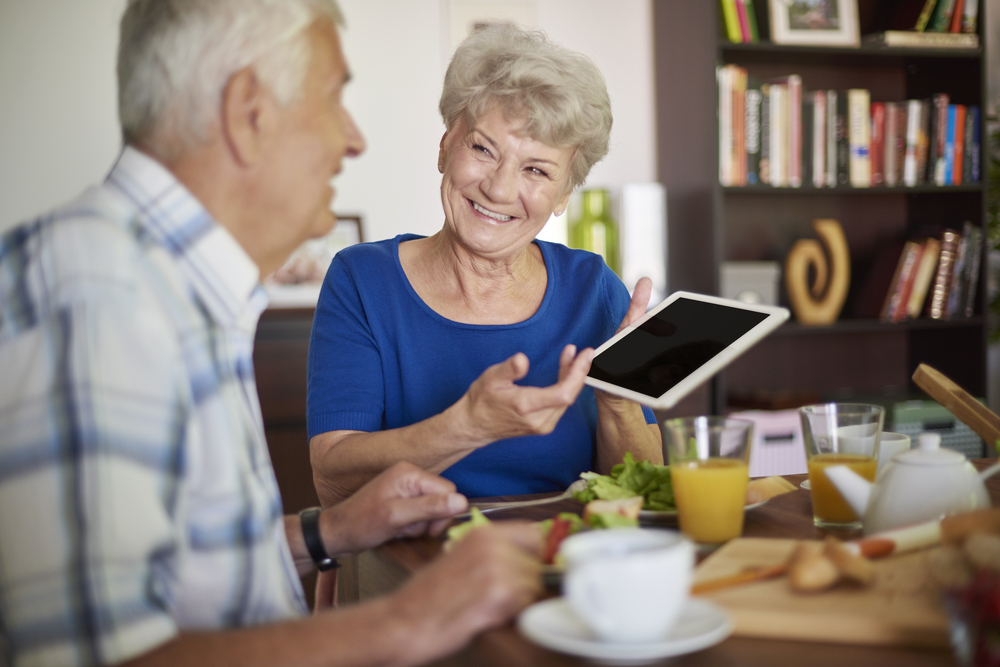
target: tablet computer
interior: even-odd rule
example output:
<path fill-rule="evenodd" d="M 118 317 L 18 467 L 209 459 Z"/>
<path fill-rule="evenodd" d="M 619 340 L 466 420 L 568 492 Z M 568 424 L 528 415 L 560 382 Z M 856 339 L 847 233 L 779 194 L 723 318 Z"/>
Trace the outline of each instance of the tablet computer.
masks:
<path fill-rule="evenodd" d="M 751 304 L 733 300 L 687 292 L 675 292 L 648 312 L 636 323 L 617 334 L 597 349 L 586 381 L 588 385 L 656 409 L 666 409 L 671 407 L 788 319 L 789 311 L 782 307 Z"/>

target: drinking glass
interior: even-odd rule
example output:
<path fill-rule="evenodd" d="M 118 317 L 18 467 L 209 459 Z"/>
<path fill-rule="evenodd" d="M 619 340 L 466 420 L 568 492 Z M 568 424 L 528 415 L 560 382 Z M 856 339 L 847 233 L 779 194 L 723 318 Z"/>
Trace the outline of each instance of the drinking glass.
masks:
<path fill-rule="evenodd" d="M 752 421 L 714 416 L 700 416 L 667 420 L 661 423 L 665 459 L 669 464 L 680 529 L 690 540 L 703 544 L 719 544 L 742 534 L 753 426 Z"/>
<path fill-rule="evenodd" d="M 881 434 L 884 418 L 884 409 L 877 405 L 841 403 L 827 403 L 806 406 L 799 409 L 803 432 L 815 525 L 822 527 L 857 529 L 861 527 L 861 521 L 825 474 L 824 468 L 836 465 L 846 465 L 868 481 L 874 481 L 877 470 Z"/>

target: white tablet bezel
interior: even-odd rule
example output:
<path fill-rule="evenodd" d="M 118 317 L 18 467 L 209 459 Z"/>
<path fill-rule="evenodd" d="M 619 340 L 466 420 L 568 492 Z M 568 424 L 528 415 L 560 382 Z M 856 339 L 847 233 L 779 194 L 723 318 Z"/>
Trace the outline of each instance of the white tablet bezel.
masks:
<path fill-rule="evenodd" d="M 790 312 L 784 307 L 744 303 L 739 301 L 695 293 L 680 291 L 674 293 L 651 309 L 638 321 L 612 337 L 595 351 L 595 358 L 609 348 L 616 344 L 640 325 L 661 310 L 679 299 L 684 298 L 764 314 L 766 318 L 665 393 L 656 398 L 613 384 L 587 376 L 584 382 L 589 386 L 626 398 L 655 409 L 666 409 L 674 406 L 689 393 L 705 382 L 744 352 L 778 327 L 789 318 Z"/>

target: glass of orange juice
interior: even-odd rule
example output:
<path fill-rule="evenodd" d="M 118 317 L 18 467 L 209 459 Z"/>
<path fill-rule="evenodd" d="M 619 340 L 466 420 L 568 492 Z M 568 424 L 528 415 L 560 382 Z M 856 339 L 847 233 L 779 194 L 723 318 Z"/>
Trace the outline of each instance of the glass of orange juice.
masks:
<path fill-rule="evenodd" d="M 799 409 L 803 432 L 815 526 L 858 529 L 862 523 L 826 475 L 823 469 L 835 465 L 846 465 L 869 481 L 874 481 L 877 470 L 880 440 L 884 419 L 884 408 L 878 405 L 839 403 L 828 403 L 806 406 Z"/>
<path fill-rule="evenodd" d="M 663 436 L 664 458 L 669 464 L 680 529 L 692 541 L 703 544 L 719 544 L 742 534 L 746 493 L 749 476 L 749 459 L 753 425 L 752 421 L 713 416 L 701 416 L 666 420 L 660 423 Z"/>

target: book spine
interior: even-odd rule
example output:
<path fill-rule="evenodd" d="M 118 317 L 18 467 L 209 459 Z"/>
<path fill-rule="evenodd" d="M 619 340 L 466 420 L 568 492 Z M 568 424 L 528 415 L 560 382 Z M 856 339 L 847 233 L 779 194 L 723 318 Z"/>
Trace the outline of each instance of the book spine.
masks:
<path fill-rule="evenodd" d="M 849 139 L 850 160 L 849 165 L 849 179 L 852 187 L 861 188 L 871 187 L 870 143 L 870 127 L 871 123 L 870 108 L 870 95 L 868 90 L 864 89 L 848 89 Z"/>
<path fill-rule="evenodd" d="M 896 146 L 895 152 L 896 156 L 896 173 L 897 185 L 904 185 L 904 167 L 906 151 L 906 136 L 908 125 L 909 104 L 906 101 L 897 103 L 897 121 L 895 142 Z"/>
<path fill-rule="evenodd" d="M 802 130 L 801 153 L 801 178 L 800 185 L 804 183 L 809 185 L 813 184 L 813 160 L 814 144 L 813 140 L 814 128 L 814 100 L 811 94 L 803 95 L 801 106 L 801 126 Z"/>
<path fill-rule="evenodd" d="M 941 320 L 946 318 L 946 310 L 956 252 L 960 238 L 960 234 L 952 230 L 947 230 L 942 233 L 940 254 L 937 269 L 930 291 L 926 315 L 932 319 Z"/>
<path fill-rule="evenodd" d="M 949 185 L 953 184 L 954 153 L 954 141 L 956 112 L 955 105 L 949 105 L 948 110 L 945 140 L 944 161 L 944 185 Z"/>
<path fill-rule="evenodd" d="M 770 84 L 762 83 L 760 89 L 761 93 L 760 110 L 760 141 L 759 179 L 762 184 L 771 184 L 770 156 L 771 136 L 771 106 Z"/>
<path fill-rule="evenodd" d="M 966 317 L 973 317 L 975 310 L 975 296 L 980 270 L 982 238 L 982 230 L 977 226 L 972 226 L 970 230 L 972 238 L 969 243 L 967 251 L 966 285 L 964 289 L 964 312 Z"/>
<path fill-rule="evenodd" d="M 948 108 L 950 101 L 949 95 L 945 93 L 939 93 L 934 96 L 933 100 L 935 117 L 934 122 L 935 149 L 934 176 L 933 182 L 937 185 L 945 185 L 945 149 L 947 133 Z"/>
<path fill-rule="evenodd" d="M 890 319 L 891 323 L 898 323 L 906 319 L 908 312 L 908 306 L 917 275 L 925 249 L 925 244 L 921 242 L 916 242 L 911 257 L 907 262 L 900 280 L 899 291 L 899 297 L 895 305 Z"/>
<path fill-rule="evenodd" d="M 744 43 L 750 43 L 752 39 L 746 5 L 742 0 L 735 0 L 737 16 L 740 28 L 741 42 Z"/>
<path fill-rule="evenodd" d="M 969 34 L 977 34 L 978 10 L 979 0 L 966 0 L 965 9 L 962 24 L 962 32 Z"/>
<path fill-rule="evenodd" d="M 750 28 L 751 38 L 751 43 L 757 43 L 760 41 L 759 34 L 759 30 L 753 3 L 753 0 L 742 0 L 746 6 L 747 15 Z"/>
<path fill-rule="evenodd" d="M 903 173 L 904 184 L 909 187 L 917 186 L 917 148 L 920 123 L 920 112 L 921 108 L 919 100 L 907 100 L 907 121 L 906 144 Z"/>
<path fill-rule="evenodd" d="M 946 313 L 945 319 L 951 319 L 964 311 L 963 292 L 963 286 L 971 223 L 965 222 L 960 240 L 957 247 L 952 268 L 951 284 L 945 309 Z"/>
<path fill-rule="evenodd" d="M 949 27 L 955 3 L 955 0 L 939 0 L 932 19 L 928 29 L 937 32 L 947 32 Z"/>
<path fill-rule="evenodd" d="M 909 295 L 907 307 L 907 314 L 910 319 L 918 319 L 923 309 L 929 287 L 934 275 L 940 251 L 940 242 L 934 238 L 927 238 L 924 243 L 923 251 L 915 277 L 913 286 Z"/>
<path fill-rule="evenodd" d="M 784 84 L 772 84 L 770 89 L 771 95 L 771 110 L 770 158 L 771 184 L 776 187 L 787 187 L 787 137 L 788 133 L 787 122 L 787 90 Z"/>
<path fill-rule="evenodd" d="M 732 185 L 732 100 L 731 65 L 717 67 L 717 77 L 719 93 L 719 182 L 723 187 Z"/>
<path fill-rule="evenodd" d="M 917 257 L 917 251 L 923 246 L 919 243 L 914 241 L 907 241 L 904 246 L 880 315 L 880 320 L 884 322 L 892 322 L 902 303 L 902 295 L 906 284 L 910 279 L 914 270 Z"/>
<path fill-rule="evenodd" d="M 969 117 L 967 120 L 971 128 L 970 165 L 970 173 L 969 182 L 974 183 L 980 182 L 980 177 L 981 165 L 980 158 L 981 154 L 980 137 L 980 129 L 981 125 L 980 108 L 976 105 L 972 105 L 969 110 Z"/>
<path fill-rule="evenodd" d="M 953 177 L 952 184 L 959 185 L 962 183 L 964 164 L 965 147 L 964 149 L 965 132 L 966 107 L 962 105 L 956 105 L 956 111 L 954 135 L 954 166 L 952 172 Z"/>
<path fill-rule="evenodd" d="M 914 28 L 915 31 L 919 32 L 923 32 L 927 26 L 932 14 L 934 8 L 938 0 L 925 0 L 923 7 Z"/>
<path fill-rule="evenodd" d="M 827 90 L 826 128 L 826 165 L 825 174 L 827 187 L 835 187 L 838 183 L 837 174 L 838 150 L 837 140 L 838 136 L 837 107 L 838 92 L 834 90 Z"/>
<path fill-rule="evenodd" d="M 736 66 L 733 71 L 733 97 L 732 101 L 733 107 L 732 113 L 733 117 L 733 171 L 732 176 L 734 185 L 743 186 L 747 185 L 746 176 L 747 163 L 745 147 L 745 99 L 747 80 L 747 71 L 743 68 Z"/>
<path fill-rule="evenodd" d="M 871 104 L 870 146 L 871 180 L 871 186 L 880 186 L 884 184 L 885 130 L 885 103 L 875 102 Z"/>
<path fill-rule="evenodd" d="M 964 7 L 967 0 L 956 0 L 953 10 L 948 32 L 953 33 L 960 33 L 964 14 Z M 978 0 L 970 0 L 972 3 Z"/>
<path fill-rule="evenodd" d="M 812 141 L 813 145 L 812 176 L 813 185 L 818 188 L 824 187 L 826 183 L 826 112 L 827 103 L 825 91 L 813 91 L 813 132 Z"/>
<path fill-rule="evenodd" d="M 720 0 L 723 20 L 726 35 L 730 42 L 735 43 L 741 43 L 742 39 L 736 7 L 736 0 Z"/>
<path fill-rule="evenodd" d="M 746 181 L 748 185 L 760 184 L 761 136 L 760 116 L 761 112 L 761 92 L 759 82 L 749 82 L 745 96 L 745 149 L 747 161 L 747 170 Z"/>
<path fill-rule="evenodd" d="M 896 158 L 895 154 L 898 112 L 898 105 L 894 102 L 887 102 L 884 106 L 885 123 L 884 134 L 884 182 L 886 186 L 893 187 L 897 185 Z"/>
<path fill-rule="evenodd" d="M 929 182 L 927 166 L 928 162 L 930 126 L 931 126 L 931 99 L 923 99 L 920 105 L 920 124 L 918 128 L 917 157 L 917 184 L 923 184 Z"/>
<path fill-rule="evenodd" d="M 848 105 L 846 92 L 837 92 L 837 111 L 836 115 L 837 131 L 837 185 L 847 185 L 849 181 L 849 171 L 850 153 L 848 119 Z"/>
<path fill-rule="evenodd" d="M 788 102 L 787 106 L 788 112 L 788 185 L 797 188 L 802 186 L 802 159 L 803 155 L 802 146 L 802 84 L 800 75 L 789 75 L 788 80 Z"/>

